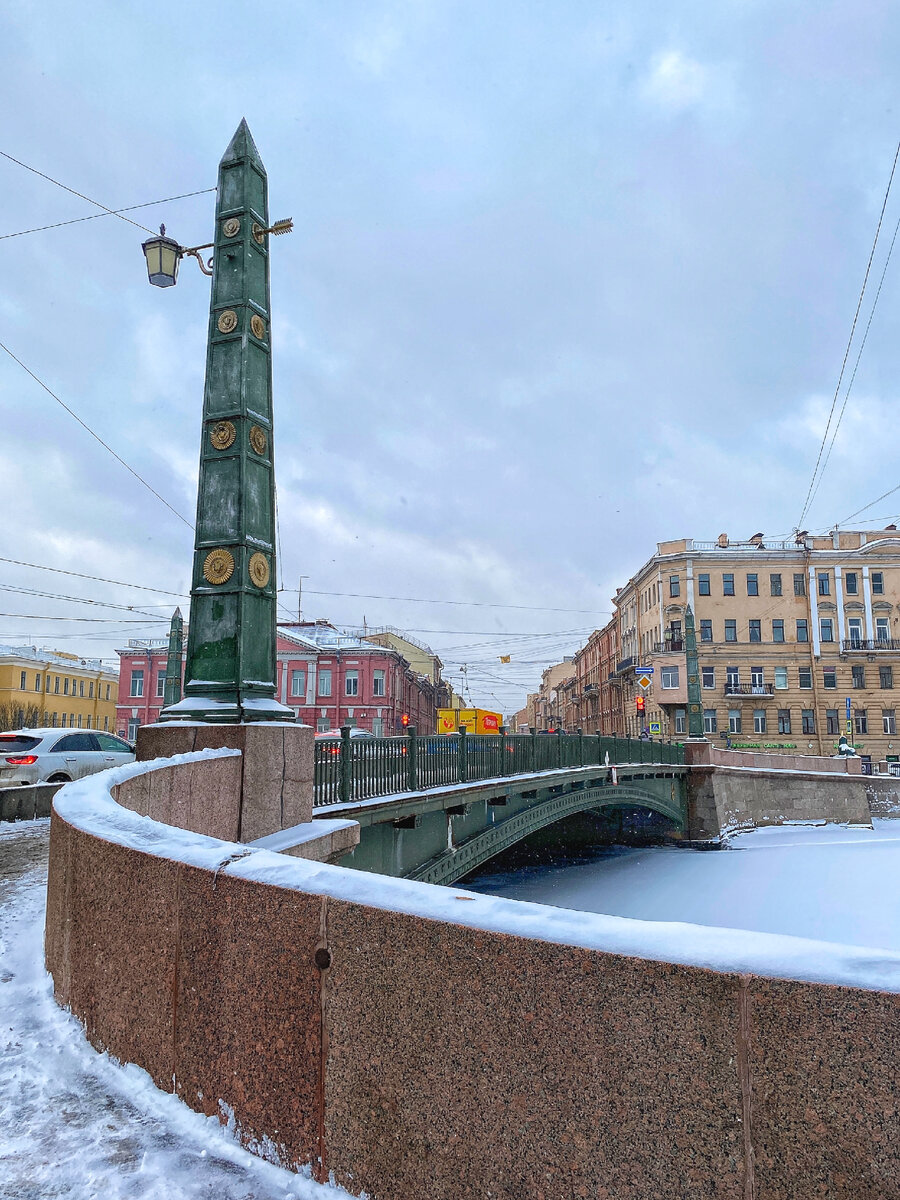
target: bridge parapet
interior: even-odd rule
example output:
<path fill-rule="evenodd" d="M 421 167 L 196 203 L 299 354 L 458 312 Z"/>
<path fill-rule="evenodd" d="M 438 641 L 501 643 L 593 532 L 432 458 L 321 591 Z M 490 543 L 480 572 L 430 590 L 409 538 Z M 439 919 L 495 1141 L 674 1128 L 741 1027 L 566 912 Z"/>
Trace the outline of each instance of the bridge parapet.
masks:
<path fill-rule="evenodd" d="M 850 756 L 838 758 L 824 756 L 777 754 L 762 752 L 721 749 L 705 739 L 687 741 L 684 745 L 684 760 L 689 766 L 713 765 L 728 768 L 745 767 L 783 771 L 788 770 L 819 774 L 862 774 L 862 759 Z"/>

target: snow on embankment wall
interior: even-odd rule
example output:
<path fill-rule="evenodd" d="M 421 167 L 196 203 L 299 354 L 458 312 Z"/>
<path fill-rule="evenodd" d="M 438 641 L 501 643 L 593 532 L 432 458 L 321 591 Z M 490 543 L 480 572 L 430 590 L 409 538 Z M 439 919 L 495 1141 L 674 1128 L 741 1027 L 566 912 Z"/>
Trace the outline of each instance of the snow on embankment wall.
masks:
<path fill-rule="evenodd" d="M 66 786 L 56 799 L 52 826 L 46 952 L 58 1000 L 79 1015 L 94 1046 L 145 1067 L 158 1084 L 201 1112 L 233 1115 L 243 1140 L 286 1163 L 379 1198 L 566 1195 L 666 1196 L 818 1195 L 836 1172 L 848 1181 L 848 1195 L 881 1194 L 900 1188 L 900 1130 L 894 1081 L 900 1057 L 900 955 L 790 938 L 569 912 L 315 864 L 166 826 L 116 805 L 108 789 L 155 765 L 144 763 Z M 206 752 L 174 766 L 202 772 L 229 752 Z"/>

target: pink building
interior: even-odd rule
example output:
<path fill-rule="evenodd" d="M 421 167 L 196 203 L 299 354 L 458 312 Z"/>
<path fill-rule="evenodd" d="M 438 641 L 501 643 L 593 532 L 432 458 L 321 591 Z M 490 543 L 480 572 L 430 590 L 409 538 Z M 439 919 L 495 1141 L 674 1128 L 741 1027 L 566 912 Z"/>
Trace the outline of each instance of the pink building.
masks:
<path fill-rule="evenodd" d="M 324 621 L 279 626 L 277 633 L 277 699 L 294 709 L 300 722 L 321 731 L 336 729 L 345 723 L 384 736 L 404 732 L 403 716 L 423 734 L 435 733 L 439 688 L 430 677 L 417 674 L 397 649 L 367 642 Z M 133 741 L 139 726 L 155 722 L 164 703 L 168 639 L 133 641 L 118 652 L 120 660 L 117 731 Z"/>

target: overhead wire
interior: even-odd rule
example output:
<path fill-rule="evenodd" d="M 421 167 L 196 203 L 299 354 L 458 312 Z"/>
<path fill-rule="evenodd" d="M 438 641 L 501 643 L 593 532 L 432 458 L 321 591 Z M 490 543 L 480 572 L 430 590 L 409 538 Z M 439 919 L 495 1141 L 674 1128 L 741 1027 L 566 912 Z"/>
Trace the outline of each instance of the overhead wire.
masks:
<path fill-rule="evenodd" d="M 154 234 L 154 231 L 122 215 L 122 211 L 111 209 L 101 203 L 52 177 L 32 166 L 18 159 L 4 151 L 0 150 L 1 156 L 40 177 L 52 183 L 56 186 L 104 210 L 104 215 L 112 215 L 150 234 Z"/>
<path fill-rule="evenodd" d="M 155 497 L 180 520 L 192 530 L 194 526 L 180 513 L 110 446 L 71 408 L 45 383 L 18 358 L 4 343 L 0 342 L 0 347 L 37 383 L 80 425 Z"/>
<path fill-rule="evenodd" d="M 345 598 L 357 598 L 444 605 L 510 609 L 526 611 L 556 612 L 585 615 L 612 615 L 610 610 L 589 610 L 499 603 L 450 600 L 438 600 L 404 596 L 395 596 L 325 591 L 303 588 L 303 594 Z"/>
<path fill-rule="evenodd" d="M 0 561 L 13 565 L 18 565 L 30 568 L 108 584 L 152 592 L 158 594 L 164 594 L 182 599 L 189 598 L 189 593 L 177 592 L 150 586 L 115 580 L 91 574 L 78 572 L 29 562 L 8 557 L 0 556 Z"/>
<path fill-rule="evenodd" d="M 106 218 L 111 215 L 119 217 L 122 213 L 136 210 L 215 192 L 216 188 L 212 187 L 168 197 L 153 201 L 74 218 L 11 233 L 0 234 L 0 240 L 22 237 L 31 234 L 50 230 L 74 224 Z"/>
<path fill-rule="evenodd" d="M 812 493 L 840 390 L 867 285 L 876 248 L 900 152 L 900 143 L 898 143 L 882 205 L 865 273 L 839 375 L 832 402 L 831 408 L 802 510 L 797 525 L 799 529 L 809 507 Z"/>
<path fill-rule="evenodd" d="M 813 504 L 824 476 L 847 405 L 850 393 L 857 374 L 863 351 L 865 347 L 875 312 L 900 228 L 900 218 L 898 218 L 885 262 L 856 359 L 851 377 L 846 390 L 843 402 L 816 485 L 809 503 Z"/>

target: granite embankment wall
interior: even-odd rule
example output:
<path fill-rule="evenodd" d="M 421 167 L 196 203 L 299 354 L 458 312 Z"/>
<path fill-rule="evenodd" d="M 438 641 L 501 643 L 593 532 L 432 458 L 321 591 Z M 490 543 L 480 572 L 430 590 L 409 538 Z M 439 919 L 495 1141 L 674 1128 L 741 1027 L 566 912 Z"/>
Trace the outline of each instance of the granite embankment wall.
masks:
<path fill-rule="evenodd" d="M 58 1001 L 79 1016 L 93 1045 L 142 1068 L 199 1112 L 233 1117 L 242 1140 L 316 1176 L 379 1200 L 575 1200 L 678 1200 L 711 1197 L 733 1200 L 879 1200 L 900 1196 L 900 995 L 662 962 L 583 943 L 592 930 L 651 930 L 663 948 L 690 929 L 572 914 L 289 859 L 154 824 L 72 785 L 54 803 L 45 952 Z M 830 948 L 790 938 L 813 963 Z M 697 930 L 692 936 L 713 946 L 729 931 Z M 764 935 L 729 935 L 738 952 Z M 900 982 L 900 961 L 878 968 Z"/>
<path fill-rule="evenodd" d="M 713 839 L 737 830 L 796 821 L 816 820 L 869 824 L 870 818 L 866 776 L 861 775 L 861 760 L 720 750 L 707 742 L 687 742 L 684 756 L 691 769 L 688 782 L 688 837 L 699 841 Z"/>

